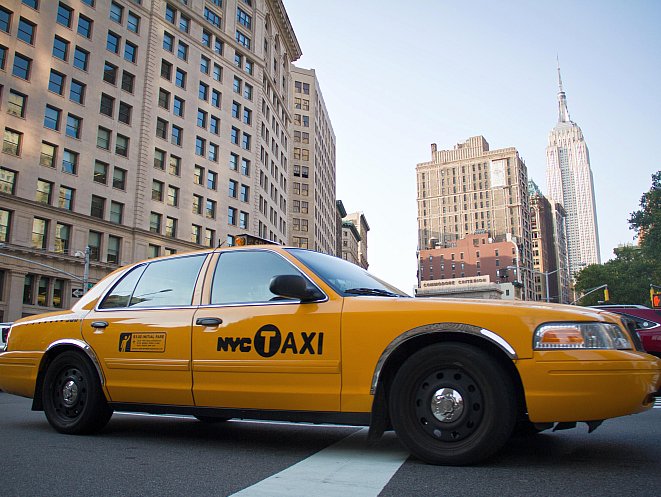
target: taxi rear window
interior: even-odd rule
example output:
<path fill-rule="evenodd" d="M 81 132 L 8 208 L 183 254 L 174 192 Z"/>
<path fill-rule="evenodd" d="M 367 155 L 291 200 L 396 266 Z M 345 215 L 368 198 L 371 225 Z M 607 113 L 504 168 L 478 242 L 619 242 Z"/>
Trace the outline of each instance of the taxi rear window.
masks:
<path fill-rule="evenodd" d="M 197 278 L 206 256 L 205 254 L 160 260 L 136 267 L 126 274 L 113 288 L 103 300 L 99 306 L 100 309 L 159 307 L 169 307 L 190 306 Z"/>

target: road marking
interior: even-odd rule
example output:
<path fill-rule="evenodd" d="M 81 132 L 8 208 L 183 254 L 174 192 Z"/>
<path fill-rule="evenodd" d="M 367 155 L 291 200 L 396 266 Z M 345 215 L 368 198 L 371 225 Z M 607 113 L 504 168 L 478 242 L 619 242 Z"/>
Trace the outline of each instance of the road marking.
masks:
<path fill-rule="evenodd" d="M 235 494 L 231 497 L 308 497 L 312 495 L 316 497 L 370 497 L 377 496 L 410 454 L 402 448 L 393 432 L 386 433 L 378 443 L 369 447 L 367 440 L 368 428 L 362 428 L 349 436 L 294 465 Z"/>
<path fill-rule="evenodd" d="M 655 400 L 653 408 L 657 409 L 661 409 L 661 397 L 656 397 Z"/>

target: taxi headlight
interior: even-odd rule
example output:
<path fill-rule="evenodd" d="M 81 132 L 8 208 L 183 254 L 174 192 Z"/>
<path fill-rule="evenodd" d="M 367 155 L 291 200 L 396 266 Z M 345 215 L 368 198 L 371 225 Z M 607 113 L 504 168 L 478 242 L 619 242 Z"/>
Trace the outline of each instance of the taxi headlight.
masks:
<path fill-rule="evenodd" d="M 590 322 L 582 323 L 547 323 L 538 327 L 534 335 L 533 346 L 534 350 L 575 349 L 606 349 L 629 350 L 633 349 L 632 343 L 625 331 L 615 324 Z"/>

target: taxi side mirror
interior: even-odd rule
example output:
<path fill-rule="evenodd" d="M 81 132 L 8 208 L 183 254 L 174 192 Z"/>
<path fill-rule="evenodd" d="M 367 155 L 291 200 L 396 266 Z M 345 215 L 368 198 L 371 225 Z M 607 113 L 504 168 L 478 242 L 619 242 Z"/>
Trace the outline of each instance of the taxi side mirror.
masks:
<path fill-rule="evenodd" d="M 306 302 L 318 300 L 324 297 L 321 291 L 314 287 L 309 288 L 305 278 L 299 275 L 277 275 L 271 279 L 269 287 L 270 291 L 274 294 L 282 297 L 299 299 L 302 302 Z"/>

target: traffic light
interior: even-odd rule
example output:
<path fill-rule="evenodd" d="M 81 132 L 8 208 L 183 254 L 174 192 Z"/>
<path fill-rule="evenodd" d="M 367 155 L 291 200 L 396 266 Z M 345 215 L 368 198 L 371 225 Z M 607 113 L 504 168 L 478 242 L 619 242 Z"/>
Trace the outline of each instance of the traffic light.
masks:
<path fill-rule="evenodd" d="M 661 308 L 661 293 L 654 293 L 652 296 L 652 307 L 656 309 Z"/>
<path fill-rule="evenodd" d="M 608 287 L 605 287 L 604 290 L 604 301 L 607 302 L 610 300 L 609 297 L 609 292 Z"/>

